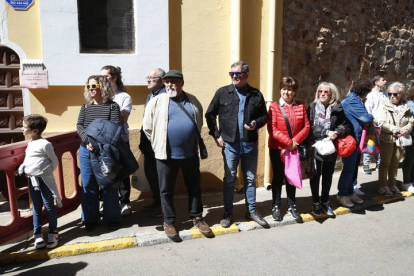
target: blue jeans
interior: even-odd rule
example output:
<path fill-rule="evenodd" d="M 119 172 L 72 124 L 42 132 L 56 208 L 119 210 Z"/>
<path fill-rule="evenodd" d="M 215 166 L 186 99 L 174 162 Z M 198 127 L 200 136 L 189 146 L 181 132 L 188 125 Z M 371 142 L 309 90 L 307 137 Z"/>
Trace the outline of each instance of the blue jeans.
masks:
<path fill-rule="evenodd" d="M 40 177 L 36 177 L 39 183 L 40 190 L 35 190 L 30 182 L 29 186 L 29 190 L 33 205 L 32 209 L 33 217 L 34 233 L 37 234 L 42 232 L 42 208 L 44 203 L 46 211 L 47 209 L 49 224 L 49 232 L 54 232 L 57 228 L 57 213 L 54 204 L 54 200 L 53 195 L 50 189 Z"/>
<path fill-rule="evenodd" d="M 248 212 L 250 212 L 256 209 L 256 190 L 255 183 L 257 164 L 257 143 L 248 143 L 240 142 L 229 144 L 226 142 L 222 152 L 224 161 L 224 167 L 225 173 L 223 181 L 223 188 L 224 208 L 225 212 L 232 214 L 233 209 L 234 191 L 234 184 L 236 180 L 238 163 L 241 158 L 241 167 L 244 177 L 244 185 L 246 208 Z"/>
<path fill-rule="evenodd" d="M 86 223 L 95 223 L 100 219 L 99 208 L 99 187 L 91 166 L 91 161 L 89 151 L 84 146 L 80 146 L 79 153 L 80 168 L 82 185 L 82 198 L 81 202 L 82 208 L 82 220 Z M 119 203 L 118 191 L 116 190 L 108 191 L 103 188 L 103 218 L 104 222 L 109 223 L 119 222 L 121 217 Z"/>
<path fill-rule="evenodd" d="M 358 170 L 357 164 L 358 156 L 360 156 L 358 150 L 355 150 L 350 156 L 342 158 L 343 166 L 343 167 L 338 183 L 338 195 L 341 196 L 349 196 L 353 194 L 353 190 L 354 190 L 353 186 L 354 180 L 354 172 Z"/>

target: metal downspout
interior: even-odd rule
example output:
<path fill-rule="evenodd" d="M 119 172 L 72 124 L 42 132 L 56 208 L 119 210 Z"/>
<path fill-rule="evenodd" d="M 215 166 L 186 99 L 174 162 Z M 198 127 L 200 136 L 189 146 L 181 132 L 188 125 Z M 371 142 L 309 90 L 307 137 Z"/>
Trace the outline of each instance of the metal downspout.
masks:
<path fill-rule="evenodd" d="M 273 101 L 274 84 L 275 66 L 275 42 L 276 20 L 276 0 L 269 0 L 269 23 L 268 46 L 268 62 L 267 85 L 267 93 L 266 98 L 267 110 Z M 268 133 L 266 130 L 265 151 L 265 161 L 264 182 L 264 186 L 267 190 L 271 190 L 272 176 L 272 168 L 270 160 L 268 144 Z"/>

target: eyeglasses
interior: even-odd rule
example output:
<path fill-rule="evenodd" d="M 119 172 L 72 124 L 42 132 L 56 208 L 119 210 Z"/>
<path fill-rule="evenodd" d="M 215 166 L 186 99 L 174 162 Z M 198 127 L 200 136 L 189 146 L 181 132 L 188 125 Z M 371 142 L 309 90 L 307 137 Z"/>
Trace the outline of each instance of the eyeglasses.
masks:
<path fill-rule="evenodd" d="M 400 93 L 388 93 L 389 98 L 390 97 L 392 96 L 396 97 L 400 95 Z"/>
<path fill-rule="evenodd" d="M 147 75 L 146 80 L 153 80 L 161 78 L 159 77 L 154 77 L 148 76 Z"/>
<path fill-rule="evenodd" d="M 329 94 L 330 91 L 326 90 L 318 90 L 318 93 L 321 94 Z"/>
<path fill-rule="evenodd" d="M 230 77 L 237 76 L 235 77 L 240 77 L 243 73 L 244 72 L 229 72 Z"/>
<path fill-rule="evenodd" d="M 92 85 L 87 84 L 86 87 L 87 90 L 95 89 L 100 87 L 100 84 L 90 84 Z"/>

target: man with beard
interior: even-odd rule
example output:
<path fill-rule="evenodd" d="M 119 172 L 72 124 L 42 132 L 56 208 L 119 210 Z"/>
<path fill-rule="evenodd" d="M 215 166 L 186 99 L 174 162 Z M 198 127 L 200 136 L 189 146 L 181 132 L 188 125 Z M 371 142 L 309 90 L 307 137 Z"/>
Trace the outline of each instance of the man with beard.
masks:
<path fill-rule="evenodd" d="M 178 234 L 174 226 L 175 221 L 174 198 L 174 191 L 177 174 L 180 168 L 187 188 L 189 204 L 189 213 L 194 225 L 204 234 L 209 234 L 211 230 L 202 217 L 203 209 L 201 196 L 199 160 L 198 152 L 197 131 L 201 131 L 203 120 L 202 116 L 203 112 L 200 102 L 192 95 L 183 91 L 184 81 L 182 73 L 176 70 L 171 70 L 163 76 L 166 92 L 149 101 L 145 109 L 143 124 L 143 129 L 151 144 L 155 154 L 157 171 L 158 175 L 162 208 L 164 220 L 163 227 L 168 238 L 176 238 Z"/>

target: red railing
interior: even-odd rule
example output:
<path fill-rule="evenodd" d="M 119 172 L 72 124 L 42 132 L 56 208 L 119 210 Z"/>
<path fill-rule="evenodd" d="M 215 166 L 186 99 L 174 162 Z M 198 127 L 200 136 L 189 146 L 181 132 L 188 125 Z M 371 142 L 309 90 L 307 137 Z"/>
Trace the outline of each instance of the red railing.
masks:
<path fill-rule="evenodd" d="M 80 192 L 79 177 L 80 171 L 77 165 L 77 153 L 80 143 L 80 139 L 76 131 L 61 134 L 49 136 L 45 138 L 52 143 L 60 163 L 57 169 L 57 183 L 60 195 L 62 199 L 63 207 L 57 209 L 58 217 L 62 216 L 76 209 L 81 203 Z M 27 141 L 12 144 L 0 147 L 0 171 L 4 171 L 6 176 L 7 185 L 1 185 L 7 187 L 7 191 L 10 207 L 11 221 L 6 225 L 0 226 L 0 245 L 10 240 L 33 230 L 33 220 L 32 215 L 22 217 L 19 212 L 17 200 L 23 194 L 28 193 L 28 187 L 17 188 L 15 184 L 15 178 L 14 173 L 17 167 L 23 162 L 25 155 L 25 150 L 27 146 Z M 62 162 L 62 155 L 67 152 L 71 155 L 71 171 L 73 183 L 65 183 Z M 70 187 L 67 185 L 72 185 L 73 191 L 72 195 L 68 197 L 65 196 L 65 186 Z M 43 224 L 47 224 L 46 210 L 43 210 Z"/>

